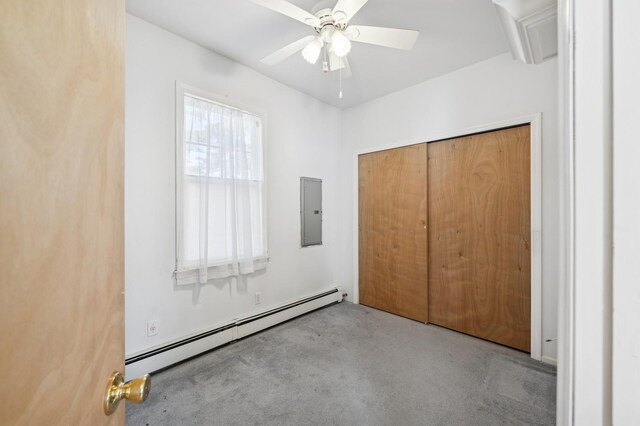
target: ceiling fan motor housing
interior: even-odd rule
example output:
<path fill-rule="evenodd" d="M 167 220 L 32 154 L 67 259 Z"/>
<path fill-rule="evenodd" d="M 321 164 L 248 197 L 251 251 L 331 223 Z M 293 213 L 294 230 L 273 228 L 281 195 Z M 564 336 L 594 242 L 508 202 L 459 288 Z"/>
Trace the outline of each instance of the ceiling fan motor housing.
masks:
<path fill-rule="evenodd" d="M 324 28 L 329 27 L 333 27 L 339 30 L 343 30 L 346 26 L 342 21 L 346 21 L 346 14 L 341 11 L 334 11 L 334 0 L 325 0 L 327 1 L 322 1 L 316 4 L 312 10 L 313 15 L 318 19 L 319 23 L 315 28 L 318 33 L 321 33 Z"/>

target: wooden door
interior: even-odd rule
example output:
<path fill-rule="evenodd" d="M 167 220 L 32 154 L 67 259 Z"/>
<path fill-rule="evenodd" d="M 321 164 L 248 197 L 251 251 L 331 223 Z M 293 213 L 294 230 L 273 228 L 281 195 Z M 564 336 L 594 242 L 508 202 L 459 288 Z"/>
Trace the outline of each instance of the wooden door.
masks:
<path fill-rule="evenodd" d="M 0 3 L 0 266 L 2 272 L 0 295 L 1 342 L 0 347 L 0 425 L 92 425 L 124 423 L 124 407 L 109 418 L 103 412 L 102 402 L 108 377 L 115 370 L 123 371 L 123 87 L 124 2 L 111 0 L 73 0 L 61 1 L 5 0 Z"/>
<path fill-rule="evenodd" d="M 429 322 L 526 351 L 530 349 L 530 130 L 529 125 L 428 144 L 429 232 Z"/>
<path fill-rule="evenodd" d="M 359 156 L 359 295 L 360 303 L 369 306 L 426 323 L 428 306 L 427 295 L 427 168 L 426 143 L 377 152 Z"/>

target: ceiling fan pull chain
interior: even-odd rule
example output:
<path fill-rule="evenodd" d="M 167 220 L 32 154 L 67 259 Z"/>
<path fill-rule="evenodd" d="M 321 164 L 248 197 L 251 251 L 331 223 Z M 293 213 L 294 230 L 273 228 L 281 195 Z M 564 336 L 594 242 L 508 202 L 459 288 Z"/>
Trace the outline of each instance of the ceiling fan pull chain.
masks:
<path fill-rule="evenodd" d="M 329 68 L 327 58 L 327 47 L 325 43 L 324 48 L 324 58 L 323 62 L 322 67 L 323 72 L 325 73 L 329 71 Z"/>
<path fill-rule="evenodd" d="M 342 83 L 342 68 L 340 68 L 339 71 L 339 99 L 341 99 L 343 98 Z"/>

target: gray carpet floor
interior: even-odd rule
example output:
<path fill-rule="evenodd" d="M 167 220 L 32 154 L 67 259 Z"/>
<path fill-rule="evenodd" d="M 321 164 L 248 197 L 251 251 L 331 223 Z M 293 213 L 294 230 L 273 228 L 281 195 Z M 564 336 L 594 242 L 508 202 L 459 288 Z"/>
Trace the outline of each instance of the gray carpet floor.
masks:
<path fill-rule="evenodd" d="M 553 367 L 531 360 L 527 354 L 435 326 L 426 325 L 362 306 L 344 302 L 311 313 L 208 353 L 153 375 L 151 395 L 145 403 L 138 406 L 127 404 L 127 425 L 547 425 L 554 424 L 556 372 Z"/>

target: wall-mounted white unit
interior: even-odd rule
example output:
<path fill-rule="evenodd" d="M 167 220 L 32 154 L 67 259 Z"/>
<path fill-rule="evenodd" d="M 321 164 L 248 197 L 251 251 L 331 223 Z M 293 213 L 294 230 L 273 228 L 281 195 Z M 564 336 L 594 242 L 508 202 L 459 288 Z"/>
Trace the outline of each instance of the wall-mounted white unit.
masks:
<path fill-rule="evenodd" d="M 335 287 L 324 292 L 269 309 L 260 313 L 221 324 L 214 328 L 202 331 L 141 352 L 127 355 L 125 362 L 125 375 L 127 379 L 161 370 L 175 364 L 236 340 L 241 339 L 255 333 L 330 304 L 342 301 L 346 294 L 339 288 Z"/>
<path fill-rule="evenodd" d="M 557 24 L 557 0 L 493 0 L 503 25 L 514 59 L 531 64 L 536 64 L 556 56 L 558 51 Z"/>

